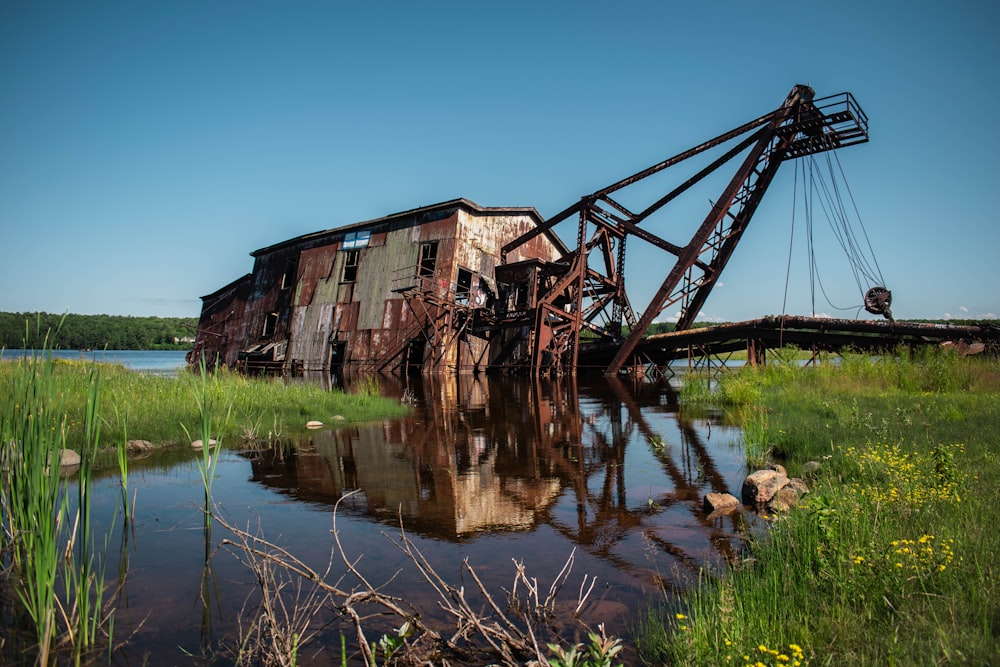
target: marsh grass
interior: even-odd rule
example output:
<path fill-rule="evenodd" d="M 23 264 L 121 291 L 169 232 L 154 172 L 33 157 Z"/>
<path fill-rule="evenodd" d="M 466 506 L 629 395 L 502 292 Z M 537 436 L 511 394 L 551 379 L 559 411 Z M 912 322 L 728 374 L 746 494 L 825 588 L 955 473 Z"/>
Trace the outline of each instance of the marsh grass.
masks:
<path fill-rule="evenodd" d="M 91 526 L 91 482 L 99 466 L 116 467 L 121 479 L 121 509 L 130 519 L 127 442 L 131 435 L 162 445 L 188 444 L 188 434 L 199 434 L 204 442 L 230 440 L 237 443 L 248 428 L 266 421 L 274 425 L 268 437 L 284 429 L 286 424 L 303 425 L 307 419 L 328 419 L 343 414 L 346 423 L 402 414 L 408 410 L 396 401 L 377 396 L 377 383 L 369 383 L 364 394 L 352 395 L 311 386 L 286 386 L 279 382 L 249 379 L 221 371 L 166 378 L 131 372 L 120 366 L 59 360 L 44 349 L 22 358 L 0 361 L 0 580 L 6 628 L 0 640 L 0 656 L 15 657 L 45 665 L 64 660 L 79 664 L 93 660 L 100 645 L 106 645 L 109 659 L 113 652 L 114 610 L 109 600 L 104 571 L 110 535 L 102 539 Z M 212 489 L 219 447 L 205 446 L 199 464 L 205 491 L 206 563 L 209 563 Z M 73 479 L 60 474 L 62 453 L 70 448 L 80 455 L 80 468 Z M 128 573 L 119 571 L 119 585 Z"/>
<path fill-rule="evenodd" d="M 404 415 L 409 409 L 398 401 L 367 392 L 353 393 L 326 390 L 316 385 L 286 384 L 279 379 L 250 378 L 221 369 L 209 374 L 204 384 L 200 373 L 182 373 L 176 377 L 153 376 L 134 372 L 119 365 L 100 364 L 102 404 L 109 408 L 101 411 L 102 442 L 123 443 L 129 438 L 147 440 L 157 445 L 187 445 L 189 441 L 182 424 L 194 433 L 200 432 L 201 409 L 193 397 L 204 391 L 204 396 L 212 405 L 216 439 L 237 445 L 247 433 L 259 436 L 302 429 L 309 419 L 333 424 L 335 416 L 343 416 L 347 424 Z M 92 363 L 69 360 L 50 359 L 50 380 L 52 392 L 63 397 L 62 411 L 66 418 L 67 447 L 77 450 L 85 439 L 86 390 Z M 0 383 L 9 383 L 17 368 L 17 361 L 0 361 Z M 100 451 L 96 465 L 102 467 L 116 464 L 113 446 Z M 373 379 L 366 387 L 378 386 Z"/>
<path fill-rule="evenodd" d="M 747 562 L 718 578 L 707 577 L 692 593 L 663 603 L 682 607 L 684 619 L 661 615 L 661 623 L 647 622 L 638 629 L 647 660 L 659 664 L 830 664 L 878 665 L 994 664 L 997 658 L 1000 583 L 997 493 L 1000 481 L 996 436 L 1000 431 L 1000 363 L 995 359 L 964 358 L 938 351 L 876 359 L 849 355 L 838 364 L 775 373 L 770 369 L 740 371 L 741 382 L 759 381 L 762 405 L 768 409 L 770 437 L 792 472 L 805 460 L 822 460 L 823 466 L 804 502 L 790 514 L 774 519 L 767 533 L 749 545 Z"/>
<path fill-rule="evenodd" d="M 75 499 L 71 498 L 70 483 L 62 476 L 60 462 L 67 445 L 67 421 L 64 409 L 65 399 L 54 376 L 52 359 L 45 350 L 16 362 L 1 389 L 2 419 L 0 428 L 0 500 L 3 522 L 3 585 L 12 587 L 21 606 L 13 611 L 17 627 L 34 635 L 34 644 L 23 649 L 37 656 L 37 664 L 49 664 L 57 643 L 70 646 L 77 663 L 97 642 L 108 618 L 103 607 L 104 577 L 90 523 L 90 483 L 101 431 L 97 418 L 99 383 L 95 369 L 88 376 L 83 418 L 85 422 Z M 9 640 L 18 643 L 20 635 L 10 635 Z"/>

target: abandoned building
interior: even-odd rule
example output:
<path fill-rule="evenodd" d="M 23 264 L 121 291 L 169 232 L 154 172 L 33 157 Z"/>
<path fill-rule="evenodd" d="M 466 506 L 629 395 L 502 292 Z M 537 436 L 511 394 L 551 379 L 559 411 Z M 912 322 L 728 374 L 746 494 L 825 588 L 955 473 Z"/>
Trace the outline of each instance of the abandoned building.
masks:
<path fill-rule="evenodd" d="M 734 252 L 782 163 L 868 142 L 868 119 L 849 92 L 816 99 L 811 87 L 797 84 L 778 108 L 588 195 L 546 220 L 530 207 L 493 208 L 458 199 L 294 238 L 253 252 L 253 272 L 204 297 L 197 338 L 189 359 L 255 372 L 323 377 L 356 372 L 434 373 L 488 370 L 529 372 L 533 375 L 599 370 L 606 375 L 665 373 L 673 360 L 745 350 L 751 363 L 764 363 L 766 350 L 792 343 L 814 352 L 850 349 L 881 350 L 954 341 L 1000 344 L 1000 332 L 979 325 L 962 328 L 897 323 L 891 318 L 891 294 L 878 274 L 865 275 L 875 285 L 860 296 L 868 313 L 885 317 L 886 321 L 853 321 L 784 315 L 695 331 L 691 327 Z M 700 224 L 671 225 L 672 241 L 654 232 L 668 205 L 729 163 L 738 163 L 734 174 L 718 184 L 721 189 Z M 661 285 L 642 311 L 634 311 L 625 285 L 626 241 L 631 237 L 664 252 L 668 260 L 643 267 L 642 281 L 655 279 L 647 269 L 668 269 Z M 668 169 L 686 166 L 697 170 L 666 193 L 653 192 L 653 202 L 635 207 L 633 187 Z M 677 309 L 676 332 L 646 336 L 651 325 L 667 308 Z M 555 225 L 577 222 L 576 248 L 568 249 L 554 233 Z M 710 151 L 718 156 L 700 169 L 689 160 Z M 651 189 L 639 187 L 639 194 L 648 198 Z"/>
<path fill-rule="evenodd" d="M 254 251 L 253 271 L 204 297 L 196 344 L 188 359 L 249 371 L 302 376 L 358 371 L 406 372 L 423 369 L 433 372 L 473 370 L 493 364 L 501 353 L 514 361 L 527 354 L 528 335 L 519 328 L 508 328 L 489 345 L 482 320 L 489 317 L 500 298 L 511 300 L 511 311 L 529 298 L 526 282 L 516 286 L 496 282 L 502 246 L 538 227 L 542 220 L 534 207 L 486 208 L 465 199 L 458 199 L 305 235 Z M 555 260 L 567 252 L 561 241 L 548 230 L 512 252 L 506 261 L 527 264 Z"/>

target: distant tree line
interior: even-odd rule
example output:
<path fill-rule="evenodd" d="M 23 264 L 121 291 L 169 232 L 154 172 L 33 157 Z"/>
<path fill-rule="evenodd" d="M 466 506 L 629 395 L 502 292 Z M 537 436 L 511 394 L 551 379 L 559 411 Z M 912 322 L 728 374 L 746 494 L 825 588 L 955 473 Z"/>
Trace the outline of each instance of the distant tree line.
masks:
<path fill-rule="evenodd" d="M 18 313 L 0 312 L 0 346 L 7 349 L 26 348 L 40 349 L 43 345 L 57 349 L 112 349 L 125 350 L 190 349 L 193 345 L 197 318 L 133 317 L 129 316 L 32 313 Z"/>

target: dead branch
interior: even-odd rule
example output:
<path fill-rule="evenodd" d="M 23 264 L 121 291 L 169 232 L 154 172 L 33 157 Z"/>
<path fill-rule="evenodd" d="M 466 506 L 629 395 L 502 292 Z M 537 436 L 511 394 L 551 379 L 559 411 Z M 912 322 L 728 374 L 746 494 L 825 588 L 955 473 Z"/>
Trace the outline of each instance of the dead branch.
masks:
<path fill-rule="evenodd" d="M 399 536 L 384 535 L 403 552 L 436 595 L 438 608 L 455 623 L 447 636 L 428 625 L 427 615 L 406 601 L 385 592 L 399 574 L 399 570 L 377 586 L 358 568 L 362 557 L 350 558 L 343 548 L 336 520 L 340 504 L 355 492 L 344 495 L 334 507 L 330 561 L 321 573 L 284 549 L 218 515 L 215 520 L 235 538 L 222 540 L 220 545 L 234 549 L 257 579 L 259 597 L 253 610 L 257 620 L 244 631 L 238 653 L 261 664 L 283 667 L 315 636 L 314 619 L 326 608 L 332 609 L 352 625 L 364 663 L 374 664 L 375 652 L 389 635 L 382 635 L 382 641 L 373 644 L 366 635 L 365 625 L 377 617 L 393 617 L 400 623 L 393 661 L 422 662 L 443 652 L 472 656 L 490 655 L 497 663 L 513 667 L 532 661 L 543 666 L 549 664 L 542 651 L 548 640 L 559 635 L 554 625 L 556 598 L 571 574 L 575 558 L 574 549 L 542 599 L 537 579 L 527 576 L 523 562 L 515 561 L 514 581 L 504 606 L 499 605 L 467 558 L 459 571 L 474 583 L 469 592 L 464 585 L 451 585 L 438 573 L 405 532 L 400 518 Z M 584 575 L 574 613 L 577 617 L 596 582 Z M 339 560 L 344 572 L 334 583 L 326 582 L 335 560 Z M 291 581 L 278 575 L 279 571 L 301 580 L 290 594 Z M 243 614 L 252 613 L 248 597 Z M 349 588 L 345 583 L 349 577 L 354 583 Z M 306 582 L 311 586 L 306 591 L 301 583 Z"/>

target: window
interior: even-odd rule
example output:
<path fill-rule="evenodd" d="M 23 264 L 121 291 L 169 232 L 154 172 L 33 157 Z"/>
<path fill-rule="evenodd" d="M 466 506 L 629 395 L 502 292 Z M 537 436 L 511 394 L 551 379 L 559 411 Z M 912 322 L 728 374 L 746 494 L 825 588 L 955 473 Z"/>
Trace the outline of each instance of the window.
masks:
<path fill-rule="evenodd" d="M 295 283 L 297 268 L 297 261 L 293 259 L 286 260 L 285 272 L 282 274 L 281 285 L 281 289 L 284 290 L 291 288 Z"/>
<path fill-rule="evenodd" d="M 342 282 L 355 282 L 357 278 L 358 267 L 360 258 L 360 250 L 350 250 L 345 253 L 342 278 Z"/>
<path fill-rule="evenodd" d="M 421 277 L 428 277 L 433 276 L 436 268 L 436 264 L 438 245 L 438 241 L 425 242 L 421 244 L 420 253 L 420 259 L 418 269 L 418 275 Z"/>
<path fill-rule="evenodd" d="M 467 302 L 470 295 L 473 276 L 472 272 L 464 268 L 459 267 L 457 276 L 456 295 L 456 299 L 460 302 Z"/>
<path fill-rule="evenodd" d="M 350 232 L 345 235 L 341 245 L 341 250 L 354 250 L 366 247 L 370 244 L 369 243 L 371 232 L 370 230 L 364 230 L 360 231 Z"/>
<path fill-rule="evenodd" d="M 275 331 L 279 315 L 275 312 L 266 314 L 262 334 L 265 337 L 273 335 Z"/>

